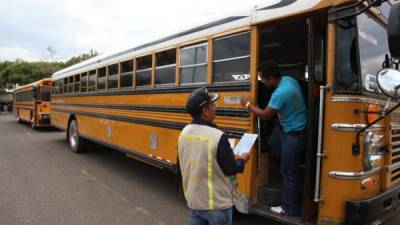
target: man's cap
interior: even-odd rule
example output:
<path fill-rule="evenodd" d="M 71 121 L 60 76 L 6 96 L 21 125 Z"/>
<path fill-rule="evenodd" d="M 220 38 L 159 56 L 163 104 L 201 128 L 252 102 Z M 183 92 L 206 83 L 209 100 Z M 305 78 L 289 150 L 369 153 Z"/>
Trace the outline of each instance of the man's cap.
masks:
<path fill-rule="evenodd" d="M 196 89 L 189 95 L 187 102 L 187 109 L 190 114 L 195 117 L 201 115 L 202 110 L 204 106 L 205 106 L 209 103 L 217 101 L 219 99 L 219 95 L 217 94 L 209 94 L 207 89 L 204 87 Z"/>

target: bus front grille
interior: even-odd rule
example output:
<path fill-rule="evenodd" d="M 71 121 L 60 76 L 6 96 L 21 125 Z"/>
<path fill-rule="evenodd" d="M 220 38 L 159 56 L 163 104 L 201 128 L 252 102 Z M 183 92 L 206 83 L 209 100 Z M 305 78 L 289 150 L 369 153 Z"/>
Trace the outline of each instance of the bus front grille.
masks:
<path fill-rule="evenodd" d="M 393 126 L 392 124 L 391 128 L 390 137 L 390 161 L 389 159 L 390 165 L 395 165 L 400 163 L 400 127 L 398 126 Z M 389 173 L 390 178 L 389 181 L 389 186 L 395 185 L 393 184 L 395 183 L 399 183 L 400 181 L 400 168 L 395 168 L 397 169 L 390 170 Z"/>

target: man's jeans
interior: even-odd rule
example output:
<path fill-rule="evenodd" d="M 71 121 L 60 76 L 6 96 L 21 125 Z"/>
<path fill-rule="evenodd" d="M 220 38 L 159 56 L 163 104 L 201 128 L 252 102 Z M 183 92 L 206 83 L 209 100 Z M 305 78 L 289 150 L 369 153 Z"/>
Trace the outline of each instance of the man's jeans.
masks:
<path fill-rule="evenodd" d="M 232 206 L 231 208 L 218 210 L 194 210 L 190 209 L 190 212 L 189 225 L 232 225 Z"/>
<path fill-rule="evenodd" d="M 273 144 L 272 149 L 272 153 L 275 157 L 280 159 L 281 163 L 280 167 L 280 171 L 282 178 L 282 184 L 281 203 L 282 207 L 286 214 L 292 216 L 299 215 L 300 211 L 300 188 L 299 171 L 300 161 L 304 153 L 305 146 L 306 134 L 305 133 L 298 135 L 285 134 L 282 131 L 279 135 L 279 139 Z"/>

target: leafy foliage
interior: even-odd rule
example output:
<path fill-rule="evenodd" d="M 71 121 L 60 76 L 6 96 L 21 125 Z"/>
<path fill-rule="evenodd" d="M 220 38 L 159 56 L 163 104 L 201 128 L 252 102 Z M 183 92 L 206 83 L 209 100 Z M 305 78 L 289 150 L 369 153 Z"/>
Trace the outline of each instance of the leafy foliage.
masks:
<path fill-rule="evenodd" d="M 12 62 L 6 61 L 0 62 L 0 93 L 3 93 L 5 88 L 9 88 L 11 85 L 16 84 L 23 85 L 34 82 L 34 81 L 48 77 L 50 77 L 55 72 L 62 69 L 89 59 L 98 55 L 98 53 L 94 50 L 90 50 L 90 52 L 88 53 L 78 55 L 71 58 L 65 62 L 48 62 L 42 61 L 32 62 L 28 62 L 21 60 L 17 60 Z"/>

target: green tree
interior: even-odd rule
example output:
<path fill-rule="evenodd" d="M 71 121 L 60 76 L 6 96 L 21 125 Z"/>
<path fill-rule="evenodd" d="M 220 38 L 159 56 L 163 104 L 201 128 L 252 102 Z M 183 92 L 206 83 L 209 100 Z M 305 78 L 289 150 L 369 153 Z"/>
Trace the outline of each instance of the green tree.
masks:
<path fill-rule="evenodd" d="M 73 57 L 68 60 L 67 61 L 65 66 L 68 67 L 84 61 L 88 59 L 92 58 L 98 55 L 98 52 L 95 50 L 92 49 L 88 52 L 90 53 L 79 54 L 81 55 L 75 56 Z"/>

